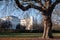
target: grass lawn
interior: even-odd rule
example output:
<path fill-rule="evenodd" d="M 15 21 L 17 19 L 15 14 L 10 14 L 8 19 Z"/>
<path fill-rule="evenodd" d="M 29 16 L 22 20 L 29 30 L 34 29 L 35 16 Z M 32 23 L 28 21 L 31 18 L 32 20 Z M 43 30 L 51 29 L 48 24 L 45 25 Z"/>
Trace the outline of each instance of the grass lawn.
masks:
<path fill-rule="evenodd" d="M 42 33 L 0 33 L 0 37 L 41 37 L 42 35 Z"/>
<path fill-rule="evenodd" d="M 0 33 L 0 37 L 41 37 L 42 35 L 42 33 Z M 60 33 L 53 33 L 53 36 L 60 36 Z"/>
<path fill-rule="evenodd" d="M 53 36 L 60 36 L 60 33 L 53 33 Z"/>

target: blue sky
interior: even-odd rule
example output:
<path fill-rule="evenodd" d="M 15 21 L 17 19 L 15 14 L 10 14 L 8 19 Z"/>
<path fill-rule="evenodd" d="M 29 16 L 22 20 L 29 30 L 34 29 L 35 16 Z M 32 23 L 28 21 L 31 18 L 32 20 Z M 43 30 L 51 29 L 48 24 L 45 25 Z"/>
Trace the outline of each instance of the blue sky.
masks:
<path fill-rule="evenodd" d="M 35 17 L 33 18 L 38 20 L 38 23 L 42 18 L 42 16 L 38 10 L 32 8 L 26 11 L 22 11 L 21 9 L 17 7 L 14 1 L 9 0 L 8 2 L 6 1 L 0 1 L 0 18 L 7 16 L 8 16 L 12 15 L 17 17 L 21 19 L 25 18 L 23 17 L 26 16 L 27 13 L 29 16 Z"/>
<path fill-rule="evenodd" d="M 0 1 L 0 18 L 3 17 L 12 15 L 17 17 L 21 19 L 25 18 L 23 17 L 26 16 L 27 13 L 29 16 L 33 16 L 36 20 L 37 19 L 38 22 L 41 22 L 42 18 L 41 12 L 38 11 L 38 10 L 31 8 L 30 9 L 26 11 L 22 11 L 21 9 L 17 7 L 14 1 L 15 0 L 8 0 L 8 2 L 6 1 Z M 60 5 L 55 8 L 55 9 L 59 10 L 60 6 L 59 8 Z M 35 3 L 35 5 L 39 6 L 37 4 L 38 3 L 32 2 Z M 54 2 L 55 2 L 55 0 L 51 0 Z M 57 7 L 58 7 L 58 8 L 57 9 Z"/>

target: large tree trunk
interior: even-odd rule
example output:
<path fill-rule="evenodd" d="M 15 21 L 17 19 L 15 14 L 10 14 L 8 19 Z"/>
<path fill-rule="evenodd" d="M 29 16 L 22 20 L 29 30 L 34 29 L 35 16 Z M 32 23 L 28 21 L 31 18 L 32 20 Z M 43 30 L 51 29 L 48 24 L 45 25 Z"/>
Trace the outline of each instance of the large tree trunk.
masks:
<path fill-rule="evenodd" d="M 43 38 L 52 38 L 53 37 L 52 34 L 52 26 L 51 15 L 43 15 L 44 27 Z"/>

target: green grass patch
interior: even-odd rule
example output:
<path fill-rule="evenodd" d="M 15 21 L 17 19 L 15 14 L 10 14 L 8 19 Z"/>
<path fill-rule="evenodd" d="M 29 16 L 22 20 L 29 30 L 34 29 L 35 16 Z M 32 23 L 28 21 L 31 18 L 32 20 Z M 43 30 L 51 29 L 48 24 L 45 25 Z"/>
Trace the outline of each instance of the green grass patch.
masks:
<path fill-rule="evenodd" d="M 60 36 L 60 33 L 53 33 L 53 36 Z"/>
<path fill-rule="evenodd" d="M 0 37 L 41 37 L 42 35 L 42 33 L 0 33 Z"/>
<path fill-rule="evenodd" d="M 42 33 L 0 33 L 0 37 L 41 37 L 42 35 Z M 60 33 L 53 33 L 53 36 L 60 36 Z"/>

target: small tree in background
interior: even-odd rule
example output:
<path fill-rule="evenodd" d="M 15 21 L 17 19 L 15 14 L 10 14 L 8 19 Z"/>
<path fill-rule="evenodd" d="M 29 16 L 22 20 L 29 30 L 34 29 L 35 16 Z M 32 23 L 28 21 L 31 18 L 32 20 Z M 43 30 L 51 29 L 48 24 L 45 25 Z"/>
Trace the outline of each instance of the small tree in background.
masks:
<path fill-rule="evenodd" d="M 1 24 L 1 28 L 2 28 L 6 29 L 11 27 L 12 25 L 13 24 L 9 21 L 3 21 Z"/>

